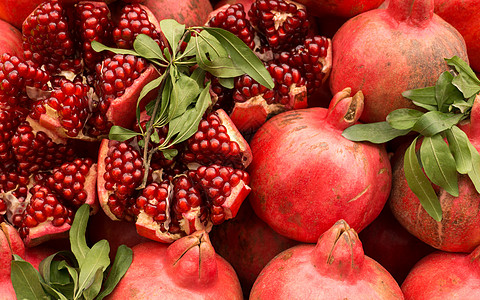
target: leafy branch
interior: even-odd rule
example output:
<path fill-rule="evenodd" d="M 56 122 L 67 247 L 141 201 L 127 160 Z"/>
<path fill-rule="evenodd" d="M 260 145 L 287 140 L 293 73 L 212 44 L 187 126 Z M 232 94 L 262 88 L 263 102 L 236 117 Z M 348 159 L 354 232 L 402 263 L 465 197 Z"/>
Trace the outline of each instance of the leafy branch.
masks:
<path fill-rule="evenodd" d="M 404 170 L 407 182 L 413 193 L 418 197 L 423 208 L 437 221 L 442 221 L 442 211 L 439 200 L 431 183 L 439 186 L 455 197 L 459 196 L 458 179 L 458 174 L 466 174 L 474 184 L 476 191 L 480 194 L 480 155 L 467 136 L 457 125 L 461 122 L 470 118 L 470 113 L 476 97 L 480 90 L 480 81 L 468 64 L 459 58 L 455 56 L 445 61 L 453 68 L 452 72 L 445 72 L 440 75 L 435 86 L 405 91 L 402 95 L 411 100 L 417 106 L 423 109 L 422 111 L 414 109 L 398 109 L 390 113 L 384 122 L 354 125 L 343 131 L 342 136 L 353 141 L 367 141 L 375 143 L 384 143 L 412 132 L 418 133 L 404 155 Z M 421 138 L 421 146 L 416 145 Z"/>
<path fill-rule="evenodd" d="M 221 84 L 229 88 L 233 88 L 233 79 L 244 74 L 248 74 L 259 83 L 269 88 L 274 88 L 273 80 L 261 61 L 243 41 L 233 34 L 223 29 L 208 27 L 193 27 L 187 28 L 174 20 L 167 19 L 160 22 L 161 29 L 168 43 L 168 47 L 162 50 L 158 44 L 148 36 L 141 34 L 136 37 L 133 46 L 133 50 L 110 48 L 95 41 L 91 43 L 93 49 L 98 52 L 107 50 L 119 54 L 129 54 L 145 58 L 155 66 L 160 76 L 144 86 L 137 101 L 136 114 L 140 132 L 117 126 L 112 126 L 108 138 L 122 142 L 136 137 L 139 146 L 143 148 L 143 159 L 145 170 L 149 169 L 150 163 L 154 154 L 159 151 L 169 160 L 177 154 L 173 146 L 186 140 L 195 133 L 202 117 L 209 108 L 213 106 L 209 91 L 211 83 L 206 75 L 207 72 L 218 78 Z M 146 112 L 150 118 L 144 131 L 140 123 L 140 104 L 147 94 L 158 89 L 155 99 L 146 105 Z M 160 139 L 157 130 L 166 125 L 169 126 L 167 135 L 159 146 Z M 144 187 L 149 173 L 145 171 L 145 177 L 139 188 Z"/>

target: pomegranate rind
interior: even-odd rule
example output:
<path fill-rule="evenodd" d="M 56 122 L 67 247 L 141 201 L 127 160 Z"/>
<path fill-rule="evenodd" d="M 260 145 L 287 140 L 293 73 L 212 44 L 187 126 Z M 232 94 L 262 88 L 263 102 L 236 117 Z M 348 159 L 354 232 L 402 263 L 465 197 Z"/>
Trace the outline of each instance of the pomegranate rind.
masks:
<path fill-rule="evenodd" d="M 98 198 L 100 206 L 107 216 L 112 220 L 119 221 L 119 220 L 110 210 L 108 206 L 108 202 L 109 192 L 105 189 L 105 185 L 106 181 L 103 177 L 103 173 L 105 170 L 105 159 L 108 153 L 110 142 L 111 141 L 107 139 L 103 139 L 100 145 L 99 150 L 98 162 L 97 183 L 97 190 Z"/>
<path fill-rule="evenodd" d="M 24 239 L 24 244 L 28 247 L 33 247 L 41 244 L 49 240 L 56 239 L 68 238 L 68 233 L 71 227 L 71 225 L 67 223 L 57 227 L 52 224 L 53 217 L 49 217 L 45 222 L 39 224 L 35 227 L 29 228 L 29 233 Z"/>
<path fill-rule="evenodd" d="M 84 184 L 84 189 L 87 194 L 87 198 L 85 202 L 86 204 L 90 205 L 91 211 L 90 210 L 90 215 L 96 214 L 98 212 L 99 208 L 99 204 L 97 200 L 97 173 L 98 169 L 97 168 L 97 164 L 92 164 L 89 171 L 86 176 Z"/>

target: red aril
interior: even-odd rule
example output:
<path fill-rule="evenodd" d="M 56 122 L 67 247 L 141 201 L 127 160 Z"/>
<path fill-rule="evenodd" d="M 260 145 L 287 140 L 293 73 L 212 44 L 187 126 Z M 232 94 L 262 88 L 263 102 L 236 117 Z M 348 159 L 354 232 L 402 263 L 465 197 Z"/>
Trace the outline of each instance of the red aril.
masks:
<path fill-rule="evenodd" d="M 284 251 L 278 255 L 264 268 L 255 282 L 249 299 L 356 299 L 403 299 L 403 295 L 398 285 L 388 272 L 378 263 L 364 254 L 362 246 L 357 234 L 344 220 L 339 220 L 319 238 L 316 245 L 299 245 Z"/>
<path fill-rule="evenodd" d="M 402 96 L 402 92 L 412 89 L 430 86 L 434 85 L 439 75 L 449 69 L 444 58 L 450 58 L 456 55 L 462 59 L 468 61 L 465 43 L 460 33 L 442 19 L 433 13 L 434 7 L 434 0 L 391 0 L 386 9 L 376 9 L 361 14 L 349 20 L 338 30 L 333 39 L 333 67 L 330 79 L 331 93 L 336 93 L 347 87 L 351 87 L 353 93 L 361 89 L 365 96 L 365 109 L 360 119 L 365 122 L 375 122 L 384 121 L 389 112 L 399 108 L 414 108 L 413 103 Z"/>
<path fill-rule="evenodd" d="M 109 295 L 107 299 L 243 299 L 240 283 L 232 267 L 214 251 L 206 232 L 200 231 L 180 239 L 168 246 L 164 244 L 152 242 L 143 243 L 133 247 L 133 261 L 130 267 L 113 292 Z"/>
<path fill-rule="evenodd" d="M 328 109 L 320 108 L 312 108 L 287 112 L 276 116 L 265 123 L 254 136 L 251 143 L 253 158 L 250 168 L 252 191 L 250 202 L 257 215 L 279 233 L 293 239 L 304 242 L 315 242 L 321 234 L 329 228 L 340 218 L 345 219 L 355 230 L 360 231 L 376 218 L 382 209 L 390 193 L 391 177 L 391 167 L 384 147 L 367 143 L 354 143 L 341 136 L 342 130 L 356 123 L 363 109 L 363 96 L 360 91 L 352 97 L 348 88 L 334 96 Z"/>

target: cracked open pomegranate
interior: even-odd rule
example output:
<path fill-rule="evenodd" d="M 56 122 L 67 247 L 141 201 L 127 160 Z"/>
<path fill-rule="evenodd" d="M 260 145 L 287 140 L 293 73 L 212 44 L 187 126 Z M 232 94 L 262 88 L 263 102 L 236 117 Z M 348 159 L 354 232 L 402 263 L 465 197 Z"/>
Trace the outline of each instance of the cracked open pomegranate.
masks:
<path fill-rule="evenodd" d="M 275 83 L 275 87 L 271 90 L 259 84 L 246 74 L 237 78 L 231 90 L 213 82 L 211 92 L 217 100 L 219 106 L 226 110 L 239 130 L 246 133 L 251 133 L 255 131 L 270 117 L 283 111 L 307 107 L 307 97 L 315 92 L 328 78 L 331 67 L 331 41 L 325 37 L 316 35 L 311 20 L 304 6 L 291 1 L 277 0 L 270 1 L 262 0 L 254 1 L 247 12 L 242 3 L 221 6 L 210 14 L 207 26 L 223 28 L 233 33 L 250 47 L 264 63 Z"/>
<path fill-rule="evenodd" d="M 200 122 L 196 133 L 182 144 L 176 145 L 179 154 L 169 161 L 161 154 L 153 157 L 149 170 L 144 170 L 143 153 L 135 140 L 121 142 L 104 139 L 99 151 L 98 193 L 100 204 L 107 215 L 114 220 L 125 220 L 135 222 L 139 234 L 157 241 L 170 242 L 199 230 L 209 231 L 211 227 L 235 216 L 241 204 L 250 191 L 248 174 L 245 170 L 252 160 L 250 146 L 235 127 L 226 113 L 222 109 L 205 114 Z M 167 133 L 167 129 L 159 132 L 160 144 Z M 143 178 L 148 179 L 142 187 Z"/>

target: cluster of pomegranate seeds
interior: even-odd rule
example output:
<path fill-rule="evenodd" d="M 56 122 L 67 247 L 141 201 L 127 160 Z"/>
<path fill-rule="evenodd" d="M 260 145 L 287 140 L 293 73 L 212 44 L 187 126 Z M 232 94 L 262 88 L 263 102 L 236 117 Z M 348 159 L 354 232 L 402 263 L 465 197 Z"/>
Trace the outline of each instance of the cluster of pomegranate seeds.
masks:
<path fill-rule="evenodd" d="M 287 49 L 299 44 L 304 38 L 310 26 L 306 11 L 297 7 L 294 3 L 281 0 L 258 0 L 252 4 L 248 14 L 253 26 L 267 38 L 268 43 L 274 50 Z"/>
<path fill-rule="evenodd" d="M 88 196 L 84 188 L 86 177 L 92 166 L 93 160 L 89 158 L 85 158 L 81 159 L 76 159 L 70 163 L 66 163 L 54 169 L 51 175 L 45 180 L 48 187 L 74 207 L 77 208 L 84 204 Z"/>
<path fill-rule="evenodd" d="M 166 180 L 160 183 L 154 182 L 151 183 L 143 189 L 140 196 L 136 200 L 136 208 L 143 211 L 150 216 L 157 222 L 160 223 L 166 222 L 169 217 L 168 204 L 170 193 L 170 182 Z"/>
<path fill-rule="evenodd" d="M 267 102 L 271 102 L 274 95 L 274 91 L 266 88 L 265 86 L 261 85 L 249 76 L 249 75 L 245 74 L 236 78 L 234 83 L 233 100 L 236 102 L 244 102 L 254 97 L 261 95 Z"/>
<path fill-rule="evenodd" d="M 305 80 L 302 75 L 298 69 L 294 68 L 287 64 L 278 64 L 274 62 L 270 62 L 267 66 L 267 69 L 274 80 L 275 84 L 274 90 L 275 94 L 271 102 L 274 103 L 279 103 L 284 105 L 288 105 L 290 101 L 290 94 L 291 88 L 299 87 L 305 85 Z"/>
<path fill-rule="evenodd" d="M 200 121 L 197 132 L 187 140 L 187 149 L 183 155 L 183 159 L 186 164 L 196 162 L 202 164 L 209 164 L 213 163 L 222 164 L 228 163 L 229 164 L 241 165 L 242 160 L 241 153 L 238 143 L 231 140 L 226 127 L 222 123 L 217 113 L 213 111 Z"/>
<path fill-rule="evenodd" d="M 134 40 L 138 34 L 144 34 L 149 36 L 158 43 L 161 48 L 164 48 L 159 32 L 156 29 L 154 24 L 152 24 L 146 11 L 137 4 L 129 4 L 124 7 L 117 27 L 113 31 L 113 38 L 116 45 L 120 48 L 126 48 L 124 49 L 132 48 Z"/>
<path fill-rule="evenodd" d="M 0 108 L 0 162 L 4 167 L 10 165 L 14 163 L 13 158 L 13 153 L 11 147 L 11 139 L 16 131 L 18 126 L 20 122 L 24 120 L 26 116 L 26 111 L 21 109 L 5 108 Z"/>
<path fill-rule="evenodd" d="M 113 28 L 113 25 L 110 19 L 110 13 L 107 6 L 99 5 L 97 6 L 92 3 L 84 2 L 80 2 L 75 8 L 76 19 L 75 20 L 75 26 L 80 35 L 81 45 L 83 52 L 83 59 L 85 64 L 90 70 L 94 70 L 96 64 L 102 60 L 102 54 L 94 51 L 91 46 L 91 42 L 94 40 L 104 44 L 110 44 L 111 36 Z"/>
<path fill-rule="evenodd" d="M 248 20 L 242 4 L 238 3 L 230 6 L 224 11 L 220 12 L 211 19 L 208 24 L 211 27 L 216 27 L 224 29 L 229 31 L 233 33 L 241 39 L 249 48 L 253 50 L 255 46 L 254 38 L 255 36 L 253 28 Z"/>

